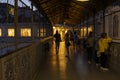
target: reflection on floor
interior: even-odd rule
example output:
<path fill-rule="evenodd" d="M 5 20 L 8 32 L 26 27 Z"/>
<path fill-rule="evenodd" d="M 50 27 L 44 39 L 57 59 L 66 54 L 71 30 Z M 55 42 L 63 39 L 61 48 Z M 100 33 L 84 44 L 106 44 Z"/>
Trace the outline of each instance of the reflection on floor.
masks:
<path fill-rule="evenodd" d="M 103 72 L 105 71 L 100 70 L 100 68 L 95 66 L 95 64 L 88 64 L 86 58 L 85 53 L 83 53 L 83 51 L 79 49 L 75 52 L 73 47 L 71 45 L 70 50 L 70 54 L 69 58 L 64 56 L 67 54 L 66 51 L 65 47 L 64 42 L 61 42 L 59 52 L 56 56 L 56 52 L 54 44 L 51 50 L 49 55 L 47 56 L 46 57 L 42 65 L 41 66 L 40 70 L 36 76 L 36 80 L 120 80 L 120 74 L 110 71 L 112 70 L 107 71 Z"/>

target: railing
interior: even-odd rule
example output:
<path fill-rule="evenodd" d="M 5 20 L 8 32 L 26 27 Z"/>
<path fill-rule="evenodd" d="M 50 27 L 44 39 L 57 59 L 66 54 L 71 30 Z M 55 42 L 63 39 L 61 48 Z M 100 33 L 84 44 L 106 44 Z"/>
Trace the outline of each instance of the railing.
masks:
<path fill-rule="evenodd" d="M 40 63 L 44 57 L 45 54 L 48 49 L 49 51 L 49 47 L 51 46 L 52 41 L 52 37 L 48 37 L 48 38 L 43 39 L 36 43 L 32 44 L 29 45 L 25 47 L 12 52 L 4 55 L 2 56 L 0 56 L 0 80 L 35 80 L 33 79 L 32 79 L 34 75 L 38 70 L 41 64 Z"/>
<path fill-rule="evenodd" d="M 18 23 L 18 26 L 34 26 L 32 25 L 38 26 L 41 24 L 39 23 L 32 23 L 28 22 L 26 23 Z M 0 23 L 0 26 L 10 26 L 8 27 L 12 26 L 13 28 L 14 24 L 15 23 Z"/>
<path fill-rule="evenodd" d="M 0 56 L 4 55 L 15 50 L 15 43 L 5 42 L 0 42 Z M 21 42 L 18 44 L 18 48 L 21 48 L 26 46 L 32 43 L 33 42 L 23 42 L 25 43 Z"/>
<path fill-rule="evenodd" d="M 9 52 L 13 51 L 14 49 L 15 51 L 15 41 L 14 37 L 0 37 L 0 56 L 8 53 Z M 42 39 L 43 38 L 36 37 L 35 36 L 33 40 L 32 37 L 18 37 L 18 48 L 24 47 L 34 42 L 36 42 Z"/>

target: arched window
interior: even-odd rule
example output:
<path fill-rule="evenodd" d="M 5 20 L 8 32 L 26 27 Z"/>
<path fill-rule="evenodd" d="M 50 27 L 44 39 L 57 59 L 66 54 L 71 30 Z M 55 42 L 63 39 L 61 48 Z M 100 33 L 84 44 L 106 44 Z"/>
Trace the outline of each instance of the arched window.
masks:
<path fill-rule="evenodd" d="M 119 24 L 119 20 L 117 19 L 119 19 L 117 15 L 116 14 L 113 18 L 113 38 L 117 38 L 118 36 L 119 26 L 118 28 Z"/>

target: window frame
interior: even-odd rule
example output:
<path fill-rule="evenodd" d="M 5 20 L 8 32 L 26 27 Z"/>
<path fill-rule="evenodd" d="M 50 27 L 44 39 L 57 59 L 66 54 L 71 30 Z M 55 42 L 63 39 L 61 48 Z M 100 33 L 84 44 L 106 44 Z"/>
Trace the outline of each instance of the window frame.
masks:
<path fill-rule="evenodd" d="M 7 28 L 7 36 L 10 37 L 15 37 L 15 28 Z M 13 29 L 14 31 L 13 32 L 13 36 L 9 36 L 9 29 Z"/>
<path fill-rule="evenodd" d="M 39 31 L 39 36 L 41 37 L 45 37 L 46 35 L 46 28 L 40 28 Z"/>
<path fill-rule="evenodd" d="M 21 28 L 20 29 L 20 36 L 23 37 L 32 37 L 32 28 L 28 27 L 23 27 Z M 29 36 L 24 35 L 26 34 L 23 35 L 22 33 L 22 29 L 30 29 L 30 36 L 29 34 L 29 30 L 27 35 Z"/>

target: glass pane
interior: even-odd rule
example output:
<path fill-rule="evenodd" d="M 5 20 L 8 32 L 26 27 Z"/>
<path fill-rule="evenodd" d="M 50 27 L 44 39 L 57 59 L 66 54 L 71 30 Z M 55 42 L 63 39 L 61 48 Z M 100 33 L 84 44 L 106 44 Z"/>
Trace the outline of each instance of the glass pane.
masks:
<path fill-rule="evenodd" d="M 31 37 L 31 28 L 21 28 L 21 36 L 24 37 Z"/>
<path fill-rule="evenodd" d="M 13 29 L 8 29 L 8 36 L 10 37 L 14 37 L 15 35 L 15 30 Z"/>
<path fill-rule="evenodd" d="M 40 37 L 42 37 L 46 36 L 46 29 L 41 28 L 40 31 Z"/>

